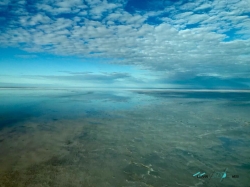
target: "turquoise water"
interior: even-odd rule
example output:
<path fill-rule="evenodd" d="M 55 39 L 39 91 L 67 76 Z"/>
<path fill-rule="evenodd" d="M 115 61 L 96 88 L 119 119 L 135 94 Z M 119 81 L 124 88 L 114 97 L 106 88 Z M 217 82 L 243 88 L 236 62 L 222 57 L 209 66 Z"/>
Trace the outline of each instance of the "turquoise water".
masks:
<path fill-rule="evenodd" d="M 93 89 L 89 90 L 79 89 L 35 89 L 0 89 L 0 186 L 82 186 L 87 187 L 100 186 L 104 187 L 119 186 L 129 187 L 134 186 L 198 186 L 247 186 L 250 182 L 249 170 L 250 160 L 250 151 L 249 147 L 250 139 L 250 92 L 199 92 L 164 90 L 109 90 Z M 228 167 L 226 179 L 210 178 L 214 172 L 223 172 Z M 209 178 L 198 178 L 192 176 L 198 172 L 207 174 Z M 232 175 L 239 175 L 239 178 L 232 178 Z"/>

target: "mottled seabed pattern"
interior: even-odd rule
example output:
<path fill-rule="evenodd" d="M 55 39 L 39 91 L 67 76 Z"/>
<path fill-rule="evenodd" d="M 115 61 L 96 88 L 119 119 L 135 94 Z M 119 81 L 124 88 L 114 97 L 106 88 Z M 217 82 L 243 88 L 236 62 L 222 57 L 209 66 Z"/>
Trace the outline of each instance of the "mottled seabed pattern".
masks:
<path fill-rule="evenodd" d="M 108 91 L 71 89 L 44 90 L 40 89 L 0 89 L 0 187 L 179 187 L 248 187 L 250 182 L 250 92 L 196 92 L 161 90 L 112 90 Z M 211 178 L 212 172 L 221 172 L 228 168 L 227 177 L 220 182 L 220 178 Z M 210 178 L 201 178 L 193 177 L 193 174 L 200 171 L 207 174 Z M 240 178 L 231 178 L 236 174 Z"/>

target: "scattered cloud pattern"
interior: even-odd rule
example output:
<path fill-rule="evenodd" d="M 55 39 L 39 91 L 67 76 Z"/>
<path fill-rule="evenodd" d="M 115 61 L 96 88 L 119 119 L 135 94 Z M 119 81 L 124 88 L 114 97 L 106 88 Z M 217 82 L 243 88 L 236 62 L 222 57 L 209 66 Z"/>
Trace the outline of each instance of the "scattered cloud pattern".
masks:
<path fill-rule="evenodd" d="M 43 0 L 34 1 L 21 0 L 1 0 L 0 5 L 0 47 L 16 47 L 32 53 L 44 53 L 92 58 L 109 59 L 109 63 L 125 65 L 133 65 L 142 69 L 164 72 L 164 78 L 158 78 L 162 80 L 165 78 L 175 83 L 188 77 L 192 80 L 205 80 L 196 77 L 210 77 L 220 79 L 230 79 L 250 78 L 250 0 L 210 0 L 184 1 L 156 0 L 152 1 L 132 0 Z M 127 75 L 113 74 L 105 77 L 127 76 Z M 23 58 L 34 58 L 35 54 L 28 56 L 19 56 Z M 244 82 L 245 87 L 250 86 L 249 82 Z"/>

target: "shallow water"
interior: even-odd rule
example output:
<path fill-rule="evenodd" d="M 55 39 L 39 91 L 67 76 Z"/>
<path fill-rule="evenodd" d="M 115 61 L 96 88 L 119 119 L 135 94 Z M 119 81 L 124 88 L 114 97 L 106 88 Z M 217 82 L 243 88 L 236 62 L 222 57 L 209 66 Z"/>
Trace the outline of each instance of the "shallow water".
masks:
<path fill-rule="evenodd" d="M 0 89 L 0 186 L 30 186 L 91 187 L 115 187 L 119 186 L 128 187 L 154 187 L 193 186 L 244 187 L 250 185 L 250 151 L 249 147 L 250 139 L 250 93 L 225 92 L 200 92 L 140 90 L 87 90 L 73 89 L 41 90 Z M 214 172 L 223 172 L 227 167 L 227 177 L 222 180 L 212 177 Z M 208 178 L 197 178 L 192 175 L 198 172 L 205 172 Z M 239 175 L 239 178 L 232 178 L 232 175 Z"/>

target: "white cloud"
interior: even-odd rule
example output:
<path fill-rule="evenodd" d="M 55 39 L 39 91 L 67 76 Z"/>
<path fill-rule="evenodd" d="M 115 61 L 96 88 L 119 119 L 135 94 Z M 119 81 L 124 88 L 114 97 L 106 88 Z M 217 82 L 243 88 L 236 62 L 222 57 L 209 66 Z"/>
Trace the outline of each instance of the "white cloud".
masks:
<path fill-rule="evenodd" d="M 56 6 L 64 8 L 67 8 L 80 5 L 82 4 L 82 0 L 65 0 L 61 1 L 57 1 Z"/>
<path fill-rule="evenodd" d="M 188 21 L 188 24 L 195 24 L 208 19 L 210 17 L 208 15 L 204 14 L 195 14 L 191 15 L 187 17 Z"/>
<path fill-rule="evenodd" d="M 199 11 L 204 10 L 209 8 L 213 8 L 211 6 L 211 4 L 210 4 L 204 3 L 206 4 L 202 4 L 198 7 L 193 10 L 195 11 Z"/>
<path fill-rule="evenodd" d="M 46 24 L 50 22 L 51 20 L 48 16 L 40 14 L 36 14 L 36 15 L 31 16 L 33 17 L 29 16 L 24 16 L 20 17 L 20 21 L 23 26 L 33 26 L 39 24 Z"/>
<path fill-rule="evenodd" d="M 250 47 L 249 33 L 250 29 L 249 17 L 241 14 L 250 11 L 246 5 L 249 0 L 239 0 L 234 2 L 222 1 L 217 0 L 208 5 L 202 1 L 197 1 L 197 3 L 187 3 L 176 8 L 172 6 L 167 8 L 163 11 L 151 11 L 144 14 L 137 12 L 133 14 L 125 11 L 122 7 L 121 3 L 117 4 L 96 0 L 86 1 L 86 4 L 82 4 L 83 1 L 76 0 L 72 1 L 46 1 L 42 4 L 33 5 L 39 10 L 36 14 L 29 12 L 21 16 L 24 12 L 22 8 L 15 10 L 15 12 L 19 12 L 10 24 L 0 35 L 0 43 L 4 46 L 17 46 L 21 47 L 21 43 L 26 43 L 24 49 L 31 51 L 36 51 L 45 52 L 63 55 L 74 55 L 86 57 L 115 58 L 111 63 L 132 64 L 144 68 L 169 72 L 187 71 L 191 69 L 201 74 L 209 70 L 211 74 L 233 74 L 233 68 L 236 64 L 239 66 L 245 67 L 249 62 Z M 238 28 L 236 34 L 242 35 L 243 40 L 227 42 L 222 42 L 226 37 L 225 32 Z M 164 22 L 157 25 L 148 24 L 146 21 L 148 17 L 160 16 L 165 13 L 169 13 L 168 17 L 161 18 Z M 55 16 L 61 13 L 70 13 L 69 17 L 59 18 Z M 189 28 L 187 24 L 199 24 L 201 25 L 197 28 Z M 209 8 L 212 10 L 208 12 L 201 12 Z M 228 71 L 221 71 L 222 66 Z M 192 12 L 197 10 L 199 14 Z"/>

